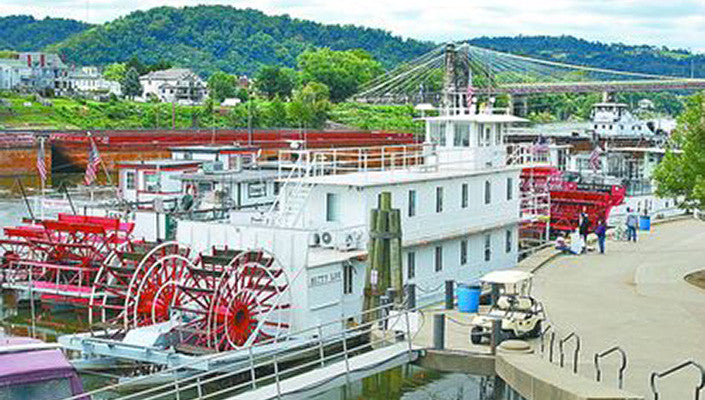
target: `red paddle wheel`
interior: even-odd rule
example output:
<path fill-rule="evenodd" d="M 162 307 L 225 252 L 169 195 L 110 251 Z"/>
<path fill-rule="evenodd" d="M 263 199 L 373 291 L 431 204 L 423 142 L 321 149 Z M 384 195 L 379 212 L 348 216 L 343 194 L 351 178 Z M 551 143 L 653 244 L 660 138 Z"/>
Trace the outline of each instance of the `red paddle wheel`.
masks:
<path fill-rule="evenodd" d="M 0 240 L 0 246 L 4 250 L 0 266 L 3 270 L 3 283 L 19 287 L 26 286 L 31 281 L 34 288 L 42 293 L 42 298 L 62 302 L 85 301 L 97 272 L 102 262 L 120 247 L 131 244 L 130 235 L 134 226 L 116 219 L 59 214 L 58 220 L 45 220 L 16 227 L 8 227 L 3 230 L 8 238 Z"/>
<path fill-rule="evenodd" d="M 564 180 L 561 173 L 557 168 L 549 166 L 535 166 L 522 169 L 521 177 L 522 206 L 522 213 L 538 215 L 542 209 L 547 209 L 549 205 L 548 200 L 550 198 L 550 227 L 552 231 L 572 231 L 577 229 L 581 212 L 585 211 L 588 215 L 591 225 L 590 230 L 594 230 L 600 219 L 607 221 L 612 207 L 622 203 L 626 194 L 625 187 L 613 185 L 582 185 L 575 182 L 569 182 Z M 523 224 L 522 228 L 527 236 L 545 229 L 545 221 L 540 220 L 544 218 L 534 218 Z"/>
<path fill-rule="evenodd" d="M 110 330 L 114 336 L 122 336 L 128 329 L 169 321 L 179 321 L 176 331 L 179 341 L 177 348 L 191 352 L 230 350 L 279 336 L 289 330 L 289 282 L 283 269 L 271 254 L 262 250 L 237 251 L 213 249 L 211 253 L 194 256 L 188 248 L 175 242 L 168 242 L 144 251 L 117 253 L 115 257 L 104 264 L 98 276 L 90 302 L 90 321 L 93 326 Z"/>

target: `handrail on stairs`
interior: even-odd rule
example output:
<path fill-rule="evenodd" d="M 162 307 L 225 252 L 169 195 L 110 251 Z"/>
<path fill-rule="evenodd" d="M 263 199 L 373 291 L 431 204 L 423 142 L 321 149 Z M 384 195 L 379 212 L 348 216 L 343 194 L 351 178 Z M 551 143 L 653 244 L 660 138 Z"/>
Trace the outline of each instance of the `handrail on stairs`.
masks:
<path fill-rule="evenodd" d="M 687 367 L 692 366 L 696 368 L 700 371 L 700 382 L 698 386 L 696 386 L 694 394 L 694 400 L 699 400 L 701 391 L 705 386 L 705 368 L 697 362 L 691 360 L 687 360 L 662 372 L 652 372 L 650 379 L 650 386 L 654 400 L 659 400 L 659 394 L 656 387 L 656 380 L 673 374 Z"/>
<path fill-rule="evenodd" d="M 595 353 L 594 358 L 594 362 L 596 373 L 596 381 L 599 382 L 601 381 L 602 374 L 599 362 L 600 359 L 616 352 L 620 353 L 621 363 L 620 367 L 618 371 L 618 387 L 622 390 L 623 386 L 624 373 L 627 367 L 627 356 L 625 351 L 619 346 L 615 346 L 600 353 Z"/>

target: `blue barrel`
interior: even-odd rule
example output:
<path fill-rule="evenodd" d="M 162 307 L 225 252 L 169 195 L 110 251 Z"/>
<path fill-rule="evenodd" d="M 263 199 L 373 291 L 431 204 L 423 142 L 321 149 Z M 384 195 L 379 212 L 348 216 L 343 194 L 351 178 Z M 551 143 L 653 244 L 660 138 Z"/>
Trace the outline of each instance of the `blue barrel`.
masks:
<path fill-rule="evenodd" d="M 475 286 L 459 285 L 457 289 L 458 307 L 459 312 L 474 313 L 478 312 L 481 290 L 481 286 Z"/>
<path fill-rule="evenodd" d="M 645 216 L 641 215 L 639 219 L 639 229 L 643 231 L 650 231 L 651 221 L 651 220 L 650 216 Z"/>

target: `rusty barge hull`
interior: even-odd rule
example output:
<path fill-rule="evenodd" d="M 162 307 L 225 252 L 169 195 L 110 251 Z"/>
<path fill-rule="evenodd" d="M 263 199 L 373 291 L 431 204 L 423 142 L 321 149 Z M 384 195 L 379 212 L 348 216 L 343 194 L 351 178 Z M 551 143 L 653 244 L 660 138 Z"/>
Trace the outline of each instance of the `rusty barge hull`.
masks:
<path fill-rule="evenodd" d="M 228 129 L 195 129 L 191 130 L 91 130 L 90 135 L 96 143 L 106 167 L 112 171 L 119 162 L 170 157 L 169 149 L 174 147 L 198 145 L 251 145 L 261 148 L 264 157 L 274 157 L 279 149 L 290 148 L 292 142 L 300 142 L 308 148 L 325 148 L 358 147 L 409 144 L 415 142 L 414 134 L 409 133 L 351 130 L 334 130 L 314 131 L 257 129 L 252 131 Z M 88 159 L 89 137 L 87 131 L 75 131 L 35 131 L 19 133 L 11 132 L 0 132 L 0 148 L 2 159 L 0 163 L 0 176 L 10 176 L 36 173 L 36 156 L 40 135 L 47 138 L 47 166 L 51 165 L 51 171 L 55 173 L 84 171 Z"/>

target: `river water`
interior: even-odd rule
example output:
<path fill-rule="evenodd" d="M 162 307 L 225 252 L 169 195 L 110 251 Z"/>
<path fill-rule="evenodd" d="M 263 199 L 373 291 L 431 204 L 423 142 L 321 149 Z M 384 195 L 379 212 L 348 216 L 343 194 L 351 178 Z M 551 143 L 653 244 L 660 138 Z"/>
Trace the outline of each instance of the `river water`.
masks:
<path fill-rule="evenodd" d="M 325 392 L 311 398 L 313 400 L 356 400 L 360 399 L 371 400 L 479 400 L 487 398 L 482 392 L 483 383 L 480 378 L 457 373 L 445 374 L 410 365 L 404 365 Z"/>

